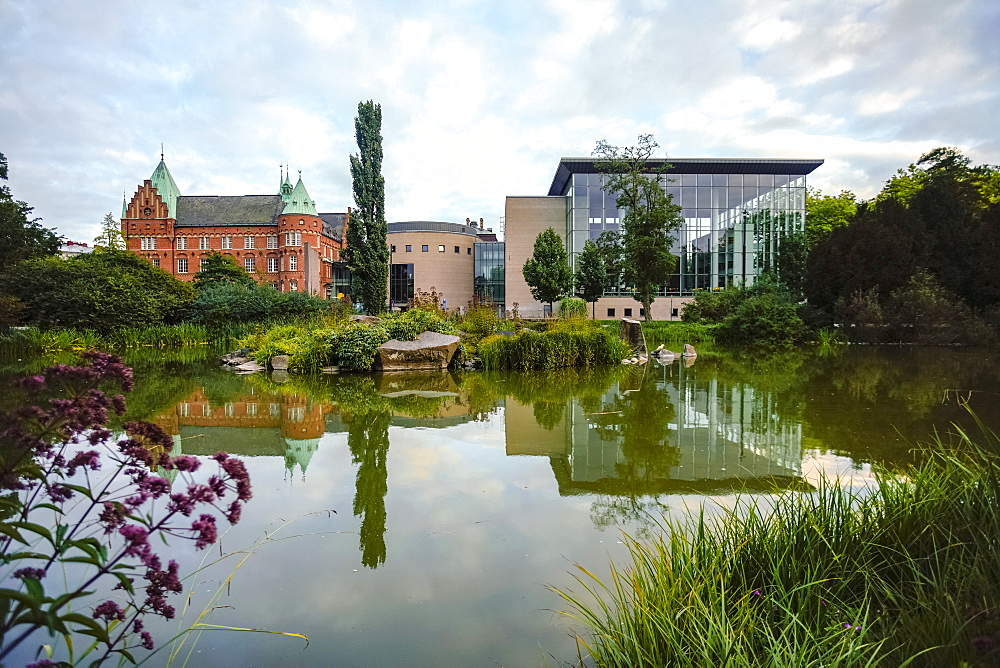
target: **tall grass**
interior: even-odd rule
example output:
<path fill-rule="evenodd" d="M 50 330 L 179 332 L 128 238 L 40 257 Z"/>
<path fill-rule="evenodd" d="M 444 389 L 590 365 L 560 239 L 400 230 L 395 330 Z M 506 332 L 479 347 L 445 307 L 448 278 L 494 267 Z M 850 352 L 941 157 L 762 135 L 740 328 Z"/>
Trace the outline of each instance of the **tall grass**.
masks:
<path fill-rule="evenodd" d="M 210 332 L 205 326 L 189 323 L 174 325 L 158 325 L 124 328 L 101 333 L 91 330 L 59 329 L 46 330 L 30 327 L 10 330 L 0 335 L 0 344 L 47 354 L 66 351 L 90 350 L 99 348 L 117 350 L 151 347 L 165 348 L 202 345 L 223 339 L 218 333 Z"/>
<path fill-rule="evenodd" d="M 698 323 L 691 323 L 675 321 L 654 321 L 649 323 L 643 322 L 642 327 L 648 345 L 672 344 L 677 345 L 703 343 L 710 344 L 714 342 L 714 332 L 715 326 Z"/>
<path fill-rule="evenodd" d="M 617 333 L 612 333 L 598 325 L 587 322 L 570 322 L 553 326 L 549 331 L 537 332 L 527 329 L 523 330 L 513 337 L 498 335 L 487 337 L 480 342 L 478 352 L 484 368 L 488 370 L 507 369 L 529 370 L 581 366 L 589 367 L 605 364 L 617 364 L 632 353 L 631 348 L 621 340 Z"/>
<path fill-rule="evenodd" d="M 778 495 L 769 509 L 748 502 L 712 521 L 701 515 L 683 520 L 664 519 L 658 537 L 648 542 L 626 537 L 632 560 L 625 566 L 612 566 L 610 583 L 604 583 L 581 567 L 578 591 L 555 590 L 572 608 L 566 613 L 590 629 L 578 642 L 597 666 L 893 666 L 996 665 L 1000 660 L 1000 470 L 996 437 L 988 433 L 978 445 L 964 434 L 948 447 L 939 441 L 927 454 L 927 460 L 901 477 L 880 476 L 878 488 L 858 492 L 827 481 L 815 493 Z"/>

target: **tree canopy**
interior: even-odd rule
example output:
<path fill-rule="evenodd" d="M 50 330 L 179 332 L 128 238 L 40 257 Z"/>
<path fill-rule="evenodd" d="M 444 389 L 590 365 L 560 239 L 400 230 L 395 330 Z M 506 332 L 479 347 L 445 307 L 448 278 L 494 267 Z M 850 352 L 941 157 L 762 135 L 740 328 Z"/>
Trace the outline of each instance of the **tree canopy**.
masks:
<path fill-rule="evenodd" d="M 836 196 L 822 194 L 818 189 L 809 188 L 806 194 L 806 211 L 805 230 L 807 247 L 811 249 L 830 236 L 834 229 L 844 227 L 850 223 L 857 210 L 856 196 L 851 191 L 843 190 Z"/>
<path fill-rule="evenodd" d="M 637 146 L 613 147 L 603 140 L 599 141 L 593 153 L 597 158 L 595 164 L 599 171 L 607 175 L 604 188 L 607 193 L 616 196 L 617 207 L 624 211 L 620 241 L 624 280 L 635 288 L 635 299 L 643 305 L 646 321 L 652 320 L 651 306 L 660 287 L 667 283 L 677 264 L 677 257 L 669 253 L 675 240 L 673 234 L 684 223 L 678 206 L 673 204 L 671 196 L 664 189 L 666 177 L 660 175 L 671 167 L 668 163 L 655 169 L 646 164 L 658 146 L 651 134 L 639 135 Z"/>
<path fill-rule="evenodd" d="M 381 106 L 371 101 L 359 103 L 355 125 L 358 154 L 350 156 L 350 165 L 356 209 L 351 215 L 347 229 L 347 245 L 344 256 L 352 273 L 351 291 L 355 302 L 360 302 L 368 314 L 375 314 L 383 312 L 388 300 L 388 277 L 390 256 L 387 238 L 387 225 L 385 217 L 385 203 L 384 180 L 381 170 L 383 156 L 381 126 Z"/>
<path fill-rule="evenodd" d="M 54 255 L 59 252 L 61 238 L 52 231 L 42 226 L 37 219 L 29 219 L 32 208 L 22 201 L 14 200 L 7 184 L 0 184 L 0 248 L 3 252 L 0 256 L 0 273 L 6 271 L 19 262 L 30 259 Z M 8 181 L 8 163 L 6 157 L 0 152 L 0 181 Z"/>
<path fill-rule="evenodd" d="M 127 245 L 118 220 L 114 218 L 112 212 L 108 212 L 101 221 L 101 234 L 93 240 L 96 246 L 114 250 L 125 250 Z"/>
<path fill-rule="evenodd" d="M 209 284 L 221 282 L 232 283 L 249 287 L 256 284 L 253 278 L 242 267 L 238 266 L 234 258 L 217 251 L 213 251 L 201 259 L 201 270 L 195 274 L 193 281 L 196 288 L 200 290 Z"/>
<path fill-rule="evenodd" d="M 533 254 L 523 265 L 522 274 L 535 300 L 550 303 L 550 309 L 554 301 L 567 294 L 572 290 L 573 278 L 568 262 L 566 250 L 562 240 L 552 227 L 538 234 L 535 240 Z"/>

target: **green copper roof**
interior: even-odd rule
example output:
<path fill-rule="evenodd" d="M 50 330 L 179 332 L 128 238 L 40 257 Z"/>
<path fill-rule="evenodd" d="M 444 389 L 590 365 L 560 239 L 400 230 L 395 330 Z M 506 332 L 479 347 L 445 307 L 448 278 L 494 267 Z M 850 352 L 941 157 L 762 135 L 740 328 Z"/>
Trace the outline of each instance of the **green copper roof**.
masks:
<path fill-rule="evenodd" d="M 318 215 L 315 204 L 310 198 L 301 178 L 300 177 L 291 193 L 283 210 L 281 215 L 292 214 L 298 214 L 316 216 Z"/>
<path fill-rule="evenodd" d="M 161 155 L 161 160 L 150 178 L 152 184 L 168 207 L 168 213 L 170 218 L 176 218 L 176 205 L 177 199 L 181 194 Z"/>
<path fill-rule="evenodd" d="M 293 191 L 293 187 L 288 178 L 288 174 L 285 174 L 279 186 L 279 194 L 283 202 L 287 203 L 291 201 L 291 196 Z"/>
<path fill-rule="evenodd" d="M 123 190 L 123 201 L 121 218 L 123 218 L 123 219 L 127 217 L 127 202 L 125 193 Z"/>

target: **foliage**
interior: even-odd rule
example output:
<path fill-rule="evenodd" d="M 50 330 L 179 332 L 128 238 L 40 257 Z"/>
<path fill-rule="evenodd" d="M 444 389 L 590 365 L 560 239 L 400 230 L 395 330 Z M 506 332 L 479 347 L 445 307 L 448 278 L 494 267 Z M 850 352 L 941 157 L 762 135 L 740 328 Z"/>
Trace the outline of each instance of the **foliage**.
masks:
<path fill-rule="evenodd" d="M 126 250 L 127 246 L 124 235 L 121 230 L 121 223 L 113 216 L 112 212 L 108 212 L 103 218 L 101 222 L 101 234 L 94 239 L 95 247 L 104 248 L 114 250 Z"/>
<path fill-rule="evenodd" d="M 801 232 L 793 232 L 783 235 L 780 240 L 775 259 L 775 268 L 778 277 L 787 288 L 793 301 L 799 302 L 803 299 L 807 266 L 808 247 L 805 234 Z"/>
<path fill-rule="evenodd" d="M 343 253 L 352 274 L 351 292 L 354 300 L 363 304 L 367 314 L 377 314 L 384 311 L 388 298 L 387 290 L 390 254 L 387 239 L 387 224 L 385 218 L 385 203 L 384 180 L 381 170 L 383 156 L 381 126 L 381 106 L 371 101 L 359 103 L 355 126 L 359 154 L 350 156 L 350 165 L 356 209 L 352 213 L 347 229 L 347 247 Z"/>
<path fill-rule="evenodd" d="M 0 331 L 16 326 L 21 322 L 23 313 L 26 306 L 22 301 L 9 295 L 0 294 Z"/>
<path fill-rule="evenodd" d="M 537 332 L 526 329 L 511 337 L 496 335 L 485 338 L 479 343 L 479 355 L 486 370 L 503 369 L 551 369 L 574 366 L 583 366 L 587 367 L 605 364 L 617 364 L 632 351 L 620 338 L 592 321 L 571 321 L 551 328 L 545 332 Z"/>
<path fill-rule="evenodd" d="M 560 300 L 557 312 L 560 319 L 567 320 L 577 318 L 586 318 L 587 314 L 586 303 L 583 299 L 571 297 L 566 297 Z"/>
<path fill-rule="evenodd" d="M 349 370 L 370 370 L 377 354 L 377 348 L 390 339 L 385 329 L 378 325 L 369 325 L 353 322 L 337 332 L 336 338 L 333 342 L 333 351 L 338 364 L 341 368 Z"/>
<path fill-rule="evenodd" d="M 562 240 L 551 226 L 536 237 L 532 256 L 525 262 L 522 268 L 523 276 L 530 289 L 533 299 L 551 304 L 572 289 L 573 277 L 568 263 L 566 250 Z"/>
<path fill-rule="evenodd" d="M 833 230 L 847 226 L 851 221 L 857 210 L 856 196 L 851 191 L 843 190 L 836 196 L 822 194 L 818 189 L 808 188 L 806 195 L 806 219 L 805 224 L 806 246 L 811 249 L 829 237 Z"/>
<path fill-rule="evenodd" d="M 987 435 L 981 445 L 962 435 L 954 445 L 938 443 L 926 452 L 928 461 L 899 477 L 879 476 L 878 488 L 855 491 L 836 480 L 823 482 L 815 493 L 778 495 L 768 509 L 747 501 L 711 520 L 703 515 L 664 521 L 659 536 L 647 542 L 627 538 L 631 561 L 626 567 L 612 565 L 611 580 L 604 584 L 580 566 L 582 591 L 556 590 L 571 607 L 569 615 L 589 628 L 591 636 L 579 641 L 596 665 L 744 666 L 991 665 L 997 663 L 996 614 L 1000 591 L 995 574 L 1000 567 L 994 539 L 1000 529 L 1000 467 L 995 436 Z"/>
<path fill-rule="evenodd" d="M 648 345 L 698 343 L 712 343 L 714 339 L 715 324 L 669 321 L 654 321 L 642 324 L 642 329 Z M 619 323 L 609 323 L 616 331 Z"/>
<path fill-rule="evenodd" d="M 239 285 L 225 281 L 216 281 L 205 284 L 198 291 L 197 298 L 190 308 L 190 320 L 214 329 L 223 327 L 231 323 L 275 322 L 313 318 L 325 313 L 331 307 L 331 302 L 303 292 L 280 292 L 269 286 L 254 285 L 252 279 L 248 285 Z"/>
<path fill-rule="evenodd" d="M 1000 259 L 1000 206 L 996 202 L 1000 172 L 991 165 L 973 167 L 957 150 L 944 148 L 932 151 L 888 182 L 882 192 L 871 202 L 861 205 L 849 225 L 837 229 L 811 250 L 805 287 L 808 300 L 819 308 L 832 313 L 837 303 L 845 304 L 855 294 L 875 289 L 875 297 L 884 309 L 893 292 L 904 288 L 918 271 L 925 270 L 936 279 L 942 288 L 976 311 L 986 311 L 1000 303 L 1000 282 L 995 280 L 993 268 Z"/>
<path fill-rule="evenodd" d="M 192 540 L 197 550 L 215 543 L 218 537 L 216 513 L 222 513 L 232 525 L 239 521 L 243 505 L 251 496 L 249 478 L 242 462 L 223 453 L 212 456 L 220 470 L 205 481 L 194 475 L 203 462 L 190 455 L 169 456 L 173 438 L 151 423 L 126 422 L 126 436 L 115 443 L 107 426 L 109 415 L 125 413 L 125 398 L 105 393 L 113 388 L 132 389 L 132 372 L 117 357 L 88 351 L 83 366 L 58 365 L 19 383 L 23 406 L 0 417 L 0 487 L 9 493 L 0 500 L 0 576 L 13 587 L 0 590 L 0 660 L 41 631 L 64 639 L 67 665 L 89 658 L 90 665 L 99 665 L 108 660 L 136 662 L 135 651 L 154 648 L 153 636 L 143 628 L 147 614 L 172 619 L 175 611 L 166 596 L 183 591 L 176 561 L 164 566 L 149 539 L 173 537 Z M 109 591 L 113 582 L 120 593 L 102 602 L 93 595 L 97 590 Z M 72 640 L 76 633 L 94 639 L 78 653 Z M 149 471 L 157 465 L 176 478 L 173 483 Z M 112 471 L 99 476 L 94 473 L 110 462 Z M 35 665 L 57 665 L 47 660 Z"/>
<path fill-rule="evenodd" d="M 648 166 L 647 162 L 658 146 L 651 135 L 639 135 L 637 145 L 620 148 L 600 140 L 595 149 L 595 166 L 606 175 L 605 191 L 617 197 L 617 207 L 625 212 L 622 223 L 621 245 L 625 281 L 635 287 L 637 300 L 643 305 L 647 322 L 652 320 L 651 307 L 657 290 L 668 281 L 677 264 L 677 258 L 669 253 L 674 241 L 673 233 L 683 224 L 679 205 L 673 204 L 671 195 L 666 193 L 660 174 L 671 166 L 667 164 L 655 169 Z"/>
<path fill-rule="evenodd" d="M 935 278 L 927 272 L 921 270 L 914 274 L 906 286 L 893 292 L 887 303 L 889 319 L 894 325 L 894 339 L 923 345 L 950 344 L 957 343 L 983 345 L 995 341 L 995 335 L 987 325 L 975 315 L 967 305 L 943 288 Z"/>
<path fill-rule="evenodd" d="M 0 183 L 0 249 L 4 250 L 0 258 L 0 275 L 21 261 L 55 255 L 60 250 L 61 238 L 52 231 L 40 225 L 37 219 L 27 218 L 33 209 L 24 202 L 14 200 L 7 185 Z M 6 157 L 0 152 L 0 181 L 8 181 L 8 163 Z"/>
<path fill-rule="evenodd" d="M 49 258 L 26 261 L 16 266 L 0 278 L 0 290 L 19 299 L 27 305 L 23 322 L 44 327 L 66 327 L 104 332 L 141 323 L 152 325 L 176 323 L 183 320 L 194 298 L 194 289 L 131 252 L 97 249 L 92 252 L 67 259 Z"/>
<path fill-rule="evenodd" d="M 719 323 L 735 309 L 746 297 L 746 289 L 741 286 L 733 286 L 722 290 L 700 290 L 695 292 L 693 300 L 684 307 L 681 316 L 682 321 L 688 323 L 695 323 L 712 324 Z"/>
<path fill-rule="evenodd" d="M 426 311 L 432 311 L 444 316 L 445 310 L 442 305 L 443 298 L 442 294 L 437 292 L 435 287 L 431 286 L 428 290 L 416 289 L 413 296 L 408 301 L 408 307 L 411 309 L 418 309 Z"/>
<path fill-rule="evenodd" d="M 748 290 L 748 297 L 742 300 L 730 314 L 726 316 L 715 331 L 715 339 L 722 344 L 743 345 L 789 346 L 803 339 L 806 333 L 804 324 L 798 314 L 795 304 L 780 294 L 772 291 L 754 294 Z"/>
<path fill-rule="evenodd" d="M 414 308 L 398 315 L 385 318 L 383 324 L 389 338 L 401 341 L 410 341 L 416 339 L 419 334 L 426 331 L 438 332 L 443 334 L 458 335 L 458 329 L 438 311 L 419 309 Z"/>
<path fill-rule="evenodd" d="M 577 259 L 577 267 L 575 282 L 578 294 L 584 301 L 592 304 L 592 317 L 595 302 L 602 297 L 607 279 L 608 268 L 601 250 L 593 241 L 587 240 L 581 253 Z"/>
<path fill-rule="evenodd" d="M 176 325 L 154 325 L 146 327 L 129 327 L 101 333 L 90 330 L 61 329 L 43 330 L 33 327 L 22 328 L 0 335 L 0 341 L 15 348 L 46 353 L 75 350 L 113 349 L 117 350 L 153 347 L 174 347 L 204 345 L 215 339 L 204 326 L 190 323 L 181 323 Z"/>
<path fill-rule="evenodd" d="M 488 336 L 495 334 L 500 330 L 501 322 L 497 314 L 496 305 L 489 301 L 474 300 L 464 314 L 457 328 L 466 333 L 475 343 Z"/>
<path fill-rule="evenodd" d="M 195 287 L 200 290 L 204 289 L 206 286 L 221 282 L 230 283 L 246 287 L 254 286 L 256 283 L 246 270 L 238 265 L 232 256 L 225 255 L 218 251 L 211 251 L 201 259 L 201 270 L 195 274 L 193 281 Z"/>

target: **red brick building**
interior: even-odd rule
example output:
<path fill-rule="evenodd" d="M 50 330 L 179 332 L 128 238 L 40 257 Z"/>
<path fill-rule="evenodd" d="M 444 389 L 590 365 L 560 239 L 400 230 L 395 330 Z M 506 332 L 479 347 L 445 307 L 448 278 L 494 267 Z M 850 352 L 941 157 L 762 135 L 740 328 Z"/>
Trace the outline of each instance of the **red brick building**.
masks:
<path fill-rule="evenodd" d="M 261 283 L 270 284 L 282 291 L 303 291 L 329 297 L 344 289 L 348 274 L 339 255 L 346 244 L 346 228 L 349 223 L 350 209 L 345 213 L 318 213 L 301 179 L 293 186 L 286 172 L 282 174 L 277 195 L 215 196 L 182 196 L 161 155 L 161 160 L 149 179 L 145 180 L 128 202 L 123 202 L 122 229 L 129 249 L 182 280 L 190 281 L 200 269 L 201 259 L 211 251 L 218 251 L 232 257 Z"/>

